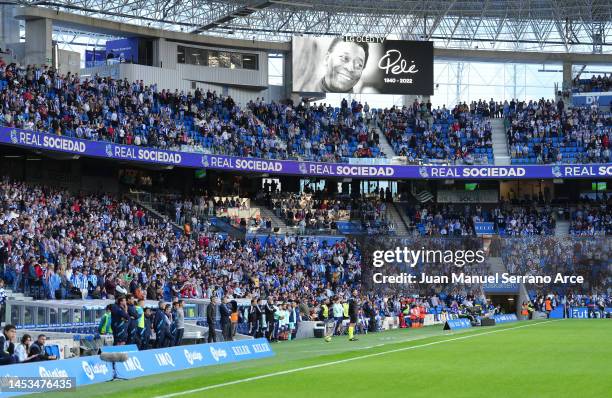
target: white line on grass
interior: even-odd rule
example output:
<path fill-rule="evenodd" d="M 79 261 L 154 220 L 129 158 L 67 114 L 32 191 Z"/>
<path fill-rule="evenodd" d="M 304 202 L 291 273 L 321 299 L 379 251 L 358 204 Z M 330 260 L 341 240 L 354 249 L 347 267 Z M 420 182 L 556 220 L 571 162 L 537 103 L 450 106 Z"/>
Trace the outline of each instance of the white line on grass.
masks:
<path fill-rule="evenodd" d="M 534 323 L 513 327 L 493 330 L 481 333 L 477 333 L 423 344 L 363 355 L 319 364 L 261 375 L 232 381 L 198 388 L 154 397 L 155 398 L 170 398 L 194 393 L 214 389 L 258 380 L 272 377 L 294 373 L 318 368 L 330 366 L 373 357 L 431 346 L 447 342 L 457 341 L 490 334 L 534 326 L 555 322 L 555 319 L 542 322 Z"/>

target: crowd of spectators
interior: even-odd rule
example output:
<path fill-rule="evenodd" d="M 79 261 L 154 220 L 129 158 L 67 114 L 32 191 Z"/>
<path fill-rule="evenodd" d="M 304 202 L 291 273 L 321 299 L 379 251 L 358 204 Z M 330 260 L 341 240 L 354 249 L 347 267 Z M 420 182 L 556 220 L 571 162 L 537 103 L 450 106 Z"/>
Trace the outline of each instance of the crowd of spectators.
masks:
<path fill-rule="evenodd" d="M 571 214 L 570 234 L 574 236 L 599 236 L 612 235 L 612 213 L 605 200 L 592 202 L 579 203 L 572 211 Z"/>
<path fill-rule="evenodd" d="M 418 208 L 411 208 L 407 209 L 407 214 L 411 223 L 413 223 L 419 233 L 425 236 L 465 236 L 474 234 L 473 215 L 481 214 L 482 208 L 480 207 L 473 209 L 469 206 L 462 208 L 458 206 L 448 205 L 425 205 Z"/>
<path fill-rule="evenodd" d="M 266 103 L 262 100 L 251 101 L 241 109 L 231 97 L 219 95 L 215 92 L 196 90 L 192 93 L 176 90 L 158 90 L 157 85 L 145 85 L 142 80 L 132 82 L 97 76 L 83 77 L 70 73 L 60 74 L 53 67 L 28 65 L 6 64 L 0 58 L 0 125 L 92 140 L 110 141 L 121 144 L 154 147 L 171 150 L 193 151 L 240 156 L 281 159 L 298 158 L 310 160 L 343 162 L 349 157 L 373 157 L 384 156 L 378 146 L 378 134 L 368 128 L 369 106 L 354 102 L 349 107 L 345 99 L 339 109 L 323 105 L 308 107 Z"/>
<path fill-rule="evenodd" d="M 611 161 L 610 136 L 612 129 L 612 114 L 597 107 L 577 107 L 565 109 L 563 101 L 556 102 L 542 99 L 538 101 L 518 102 L 513 105 L 506 120 L 509 149 L 513 164 L 532 163 L 606 163 Z"/>
<path fill-rule="evenodd" d="M 555 224 L 551 209 L 547 207 L 525 206 L 512 205 L 503 201 L 500 205 L 494 206 L 479 204 L 458 205 L 454 204 L 426 204 L 415 207 L 407 207 L 406 211 L 410 225 L 423 236 L 446 236 L 453 237 L 475 235 L 476 230 L 475 223 L 488 222 L 493 223 L 495 232 L 502 236 L 518 236 L 547 235 L 554 234 Z"/>
<path fill-rule="evenodd" d="M 531 236 L 529 237 L 511 237 L 500 240 L 502 259 L 509 273 L 516 275 L 546 275 L 553 276 L 559 273 L 563 275 L 579 275 L 585 277 L 585 282 L 577 285 L 561 284 L 555 284 L 554 287 L 561 293 L 567 289 L 580 294 L 599 292 L 611 294 L 609 280 L 610 276 L 609 262 L 612 257 L 608 240 L 604 237 L 591 237 L 587 238 L 575 237 Z M 545 286 L 529 286 L 529 288 L 540 289 Z"/>
<path fill-rule="evenodd" d="M 583 79 L 575 78 L 573 82 L 573 92 L 606 92 L 612 90 L 612 74 L 610 75 L 604 74 L 603 76 L 601 75 L 596 76 L 594 75 L 589 79 Z"/>
<path fill-rule="evenodd" d="M 266 199 L 267 203 L 278 217 L 284 220 L 289 227 L 298 227 L 298 232 L 302 234 L 315 230 L 338 230 L 338 223 L 343 222 L 359 221 L 362 230 L 371 233 L 394 233 L 395 227 L 387 214 L 387 208 L 391 195 L 385 196 L 385 191 L 381 190 L 381 194 L 353 196 L 337 194 L 330 196 L 321 191 L 294 193 L 285 192 L 267 195 Z"/>
<path fill-rule="evenodd" d="M 1 209 L 0 218 L 0 262 L 3 267 L 5 280 L 16 291 L 22 291 L 40 298 L 113 298 L 130 293 L 136 298 L 171 301 L 173 297 L 192 298 L 229 297 L 234 298 L 279 295 L 287 299 L 312 299 L 321 295 L 334 294 L 358 286 L 361 269 L 360 255 L 355 243 L 345 240 L 330 244 L 311 238 L 288 237 L 246 241 L 208 232 L 187 234 L 174 230 L 168 221 L 151 217 L 142 209 L 107 195 L 73 195 L 65 191 L 20 183 L 4 181 L 0 186 Z"/>
<path fill-rule="evenodd" d="M 372 111 L 367 103 L 363 104 L 354 100 L 349 104 L 347 100 L 343 99 L 339 108 L 335 108 L 328 104 L 321 103 L 308 106 L 301 104 L 295 107 L 276 103 L 266 103 L 262 100 L 249 103 L 248 107 L 258 119 L 263 122 L 270 133 L 282 138 L 287 158 L 300 158 L 328 162 L 341 162 L 349 158 L 361 158 L 384 157 L 379 147 L 379 137 L 374 128 L 370 128 L 370 123 Z"/>
<path fill-rule="evenodd" d="M 503 236 L 521 236 L 544 235 L 554 235 L 556 222 L 553 216 L 551 209 L 547 207 L 523 206 L 516 206 L 508 205 L 506 206 L 498 207 L 493 210 L 493 219 L 498 233 Z"/>
<path fill-rule="evenodd" d="M 421 104 L 416 101 L 411 107 L 385 109 L 378 117 L 379 123 L 383 132 L 393 147 L 397 155 L 406 156 L 409 163 L 446 162 L 465 164 L 482 164 L 493 163 L 491 117 L 504 111 L 499 104 L 492 101 L 490 109 L 488 102 L 484 101 L 474 102 L 469 105 L 465 103 L 460 104 L 449 110 L 445 106 L 435 109 L 431 109 L 431 103 Z"/>

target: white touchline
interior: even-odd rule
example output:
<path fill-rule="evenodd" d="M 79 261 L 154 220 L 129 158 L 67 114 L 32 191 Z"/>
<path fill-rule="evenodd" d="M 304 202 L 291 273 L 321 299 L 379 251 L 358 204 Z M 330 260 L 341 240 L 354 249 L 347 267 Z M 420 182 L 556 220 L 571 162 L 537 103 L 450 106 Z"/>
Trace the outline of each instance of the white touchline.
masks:
<path fill-rule="evenodd" d="M 559 320 L 549 320 L 546 321 L 502 329 L 498 329 L 481 333 L 477 333 L 459 337 L 406 347 L 380 352 L 334 361 L 314 365 L 286 370 L 227 382 L 198 388 L 154 397 L 155 398 L 170 398 L 218 388 L 273 377 L 334 365 L 388 354 L 416 349 L 453 341 L 462 340 L 479 336 L 491 334 L 505 331 L 546 324 L 552 322 Z"/>

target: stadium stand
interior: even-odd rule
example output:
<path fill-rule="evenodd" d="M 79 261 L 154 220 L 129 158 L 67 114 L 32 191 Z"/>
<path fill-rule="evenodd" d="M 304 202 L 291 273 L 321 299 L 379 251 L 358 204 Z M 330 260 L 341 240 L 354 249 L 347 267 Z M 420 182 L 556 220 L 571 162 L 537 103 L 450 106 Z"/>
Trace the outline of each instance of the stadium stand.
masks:
<path fill-rule="evenodd" d="M 606 92 L 612 90 L 612 75 L 609 76 L 605 74 L 603 76 L 599 75 L 597 76 L 593 75 L 590 79 L 582 79 L 578 78 L 574 79 L 572 87 L 572 92 Z"/>
<path fill-rule="evenodd" d="M 0 62 L 0 91 L 7 100 L 0 103 L 0 124 L 8 126 L 92 140 L 176 150 L 273 159 L 301 159 L 322 161 L 345 162 L 350 158 L 384 157 L 377 144 L 378 135 L 365 124 L 363 105 L 354 101 L 349 109 L 345 99 L 340 108 L 292 106 L 273 103 L 267 104 L 260 100 L 249 102 L 243 110 L 229 96 L 220 96 L 216 92 L 195 90 L 193 94 L 180 91 L 158 90 L 156 85 L 147 86 L 141 81 L 131 82 L 96 76 L 81 79 L 77 74 L 59 74 L 54 68 L 45 66 L 21 66 Z"/>
<path fill-rule="evenodd" d="M 489 222 L 494 223 L 496 233 L 502 236 L 513 236 L 546 235 L 554 234 L 555 226 L 555 221 L 548 206 L 533 206 L 517 205 L 502 201 L 498 207 L 485 204 L 465 205 L 432 205 L 406 206 L 405 210 L 409 219 L 420 235 L 427 236 L 463 236 L 476 234 L 474 223 Z"/>
<path fill-rule="evenodd" d="M 384 109 L 378 117 L 384 134 L 391 143 L 397 155 L 406 156 L 409 163 L 424 162 L 424 163 L 437 162 L 457 164 L 484 164 L 493 163 L 490 117 L 502 108 L 492 100 L 490 105 L 485 101 L 474 102 L 469 105 L 461 103 L 449 111 L 444 107 L 432 111 L 431 104 L 419 104 L 416 100 L 412 107 Z"/>
<path fill-rule="evenodd" d="M 510 111 L 506 119 L 508 140 L 512 164 L 571 163 L 605 163 L 610 162 L 610 136 L 612 121 L 610 112 L 601 110 L 597 107 L 592 108 L 578 107 L 565 109 L 562 101 L 556 102 L 543 99 L 539 101 L 519 102 L 511 104 Z"/>
<path fill-rule="evenodd" d="M 315 298 L 326 287 L 337 293 L 358 285 L 361 266 L 358 247 L 349 240 L 329 244 L 324 240 L 306 237 L 302 238 L 236 240 L 225 235 L 192 231 L 193 237 L 174 230 L 168 221 L 155 219 L 139 208 L 110 196 L 75 196 L 65 191 L 38 186 L 4 181 L 1 186 L 3 206 L 1 231 L 3 246 L 8 248 L 5 278 L 15 291 L 23 291 L 41 298 L 113 298 L 128 292 L 144 299 L 172 301 L 172 297 L 203 298 L 228 295 L 239 298 L 282 291 L 286 299 L 305 295 L 310 300 Z"/>

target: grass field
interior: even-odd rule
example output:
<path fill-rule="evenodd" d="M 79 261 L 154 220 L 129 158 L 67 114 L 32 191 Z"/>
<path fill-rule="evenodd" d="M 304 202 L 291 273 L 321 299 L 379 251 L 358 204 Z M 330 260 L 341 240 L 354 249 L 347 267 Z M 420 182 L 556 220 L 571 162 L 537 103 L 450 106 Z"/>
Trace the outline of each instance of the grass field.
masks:
<path fill-rule="evenodd" d="M 349 342 L 344 338 L 336 338 L 330 343 L 324 343 L 320 338 L 274 344 L 275 357 L 214 367 L 206 367 L 125 381 L 116 381 L 80 388 L 75 393 L 45 394 L 45 397 L 205 397 L 209 398 L 258 397 L 325 398 L 330 397 L 371 398 L 394 397 L 480 397 L 563 398 L 612 397 L 612 320 L 559 320 L 525 322 L 454 332 L 444 332 L 437 326 L 414 330 L 398 330 L 361 336 L 359 342 Z"/>

